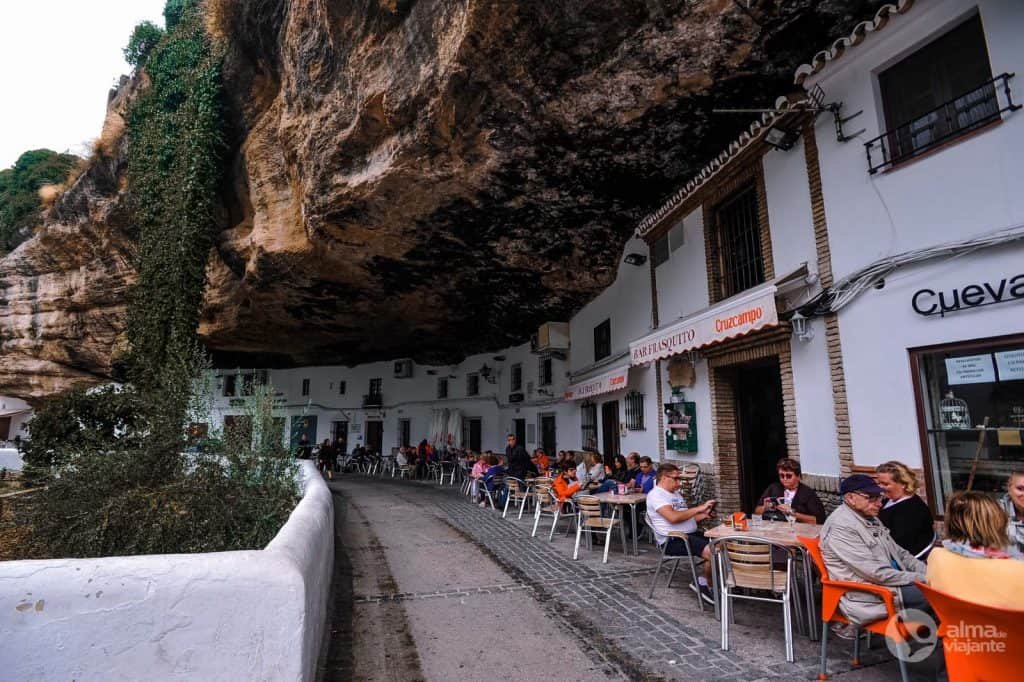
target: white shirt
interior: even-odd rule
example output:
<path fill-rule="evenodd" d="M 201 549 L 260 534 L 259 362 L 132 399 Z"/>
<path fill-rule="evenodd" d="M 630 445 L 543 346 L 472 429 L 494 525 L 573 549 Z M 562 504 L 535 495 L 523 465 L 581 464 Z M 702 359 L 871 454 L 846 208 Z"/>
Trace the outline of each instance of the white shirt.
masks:
<path fill-rule="evenodd" d="M 791 506 L 797 490 L 795 489 L 792 490 L 784 488 L 784 504 Z"/>
<path fill-rule="evenodd" d="M 656 542 L 660 545 L 666 542 L 668 533 L 672 531 L 680 531 L 686 533 L 691 533 L 698 530 L 697 522 L 693 518 L 677 523 L 670 522 L 661 514 L 657 510 L 667 505 L 674 510 L 685 510 L 689 508 L 680 494 L 668 491 L 656 483 L 648 494 L 646 499 L 647 509 L 647 514 L 654 529 Z"/>
<path fill-rule="evenodd" d="M 585 462 L 585 461 L 579 463 L 576 468 L 578 482 L 581 484 L 581 488 L 585 488 L 589 481 L 589 472 Z"/>

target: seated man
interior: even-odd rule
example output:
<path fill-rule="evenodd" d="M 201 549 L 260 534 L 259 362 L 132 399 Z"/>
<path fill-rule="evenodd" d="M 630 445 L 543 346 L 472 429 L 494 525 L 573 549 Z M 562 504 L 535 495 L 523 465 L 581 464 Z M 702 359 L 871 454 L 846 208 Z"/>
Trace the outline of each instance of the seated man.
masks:
<path fill-rule="evenodd" d="M 550 467 L 550 461 L 543 448 L 537 448 L 534 452 L 532 459 L 533 462 L 540 475 L 546 476 Z"/>
<path fill-rule="evenodd" d="M 823 558 L 831 579 L 873 584 L 890 588 L 896 596 L 897 608 L 915 609 L 930 611 L 928 603 L 914 582 L 925 581 L 926 565 L 893 541 L 888 530 L 877 518 L 882 505 L 882 488 L 868 475 L 856 474 L 843 479 L 839 490 L 844 502 L 831 513 L 821 530 L 820 545 Z M 854 624 L 864 624 L 886 618 L 887 612 L 882 599 L 870 593 L 852 592 L 842 597 L 840 606 L 844 614 Z M 851 629 L 834 627 L 833 632 L 842 637 L 852 637 Z"/>
<path fill-rule="evenodd" d="M 771 483 L 762 494 L 754 513 L 759 516 L 767 510 L 776 510 L 787 515 L 791 513 L 801 523 L 823 524 L 826 517 L 826 511 L 815 491 L 801 482 L 801 468 L 799 462 L 791 458 L 786 457 L 779 460 L 776 465 L 778 481 Z"/>
<path fill-rule="evenodd" d="M 692 509 L 688 508 L 683 498 L 679 493 L 681 473 L 676 465 L 662 462 L 655 473 L 656 483 L 647 495 L 647 514 L 659 547 L 665 545 L 665 556 L 687 556 L 686 546 L 682 539 L 677 537 L 668 537 L 668 533 L 675 531 L 687 534 L 691 552 L 704 558 L 704 575 L 698 578 L 699 585 L 690 588 L 699 591 L 702 598 L 709 603 L 714 603 L 714 596 L 708 582 L 711 577 L 711 561 L 709 543 L 697 523 L 712 516 L 715 499 L 708 500 Z"/>
<path fill-rule="evenodd" d="M 572 467 L 568 467 L 561 470 L 558 476 L 553 479 L 552 485 L 553 491 L 559 502 L 563 503 L 578 492 L 581 488 L 581 484 L 577 479 L 577 470 Z"/>
<path fill-rule="evenodd" d="M 655 484 L 656 480 L 656 472 L 651 458 L 647 456 L 642 456 L 639 461 L 639 470 L 633 481 L 633 486 L 645 493 L 649 493 Z"/>

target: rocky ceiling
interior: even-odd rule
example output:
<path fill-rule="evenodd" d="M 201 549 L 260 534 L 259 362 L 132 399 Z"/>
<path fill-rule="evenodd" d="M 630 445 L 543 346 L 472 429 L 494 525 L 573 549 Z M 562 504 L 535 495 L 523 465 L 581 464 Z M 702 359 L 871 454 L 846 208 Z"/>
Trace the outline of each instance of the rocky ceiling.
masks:
<path fill-rule="evenodd" d="M 211 27 L 230 42 L 225 75 L 232 107 L 234 163 L 223 193 L 222 231 L 210 264 L 200 335 L 222 366 L 352 363 L 406 356 L 425 362 L 445 362 L 524 341 L 542 321 L 566 319 L 612 281 L 622 246 L 638 220 L 723 148 L 749 121 L 749 116 L 713 115 L 712 107 L 767 105 L 791 89 L 794 67 L 881 6 L 881 0 L 490 0 L 265 0 L 243 3 L 211 0 Z M 125 204 L 123 110 L 141 79 L 127 82 L 113 97 L 103 139 L 114 140 L 48 215 L 37 236 L 0 262 L 1 393 L 34 396 L 109 376 L 124 341 L 124 294 L 134 276 Z"/>

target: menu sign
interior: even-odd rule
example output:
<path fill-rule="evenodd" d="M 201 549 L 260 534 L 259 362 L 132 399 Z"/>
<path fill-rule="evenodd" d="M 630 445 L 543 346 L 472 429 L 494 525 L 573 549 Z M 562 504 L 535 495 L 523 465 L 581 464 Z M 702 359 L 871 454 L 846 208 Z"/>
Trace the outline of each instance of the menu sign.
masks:
<path fill-rule="evenodd" d="M 994 354 L 1000 380 L 1003 381 L 1024 380 L 1024 349 L 1017 349 L 1008 351 L 998 352 Z"/>
<path fill-rule="evenodd" d="M 996 382 L 995 373 L 991 354 L 978 355 L 949 358 L 945 360 L 948 384 L 953 385 Z"/>

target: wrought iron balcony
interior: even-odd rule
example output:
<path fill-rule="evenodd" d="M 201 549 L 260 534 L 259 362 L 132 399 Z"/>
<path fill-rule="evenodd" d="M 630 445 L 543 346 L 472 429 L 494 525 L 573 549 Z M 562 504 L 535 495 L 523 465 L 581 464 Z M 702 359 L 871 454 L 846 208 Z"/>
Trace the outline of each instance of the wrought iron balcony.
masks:
<path fill-rule="evenodd" d="M 1013 102 L 1009 84 L 1014 73 L 1004 73 L 978 87 L 951 100 L 923 115 L 878 136 L 865 144 L 869 170 L 872 175 L 880 170 L 900 163 L 999 119 L 1004 112 L 1018 110 L 1022 106 Z M 1000 88 L 1005 95 L 1002 99 L 999 95 Z"/>
<path fill-rule="evenodd" d="M 381 393 L 363 394 L 363 407 L 379 407 L 383 405 L 383 397 Z"/>

